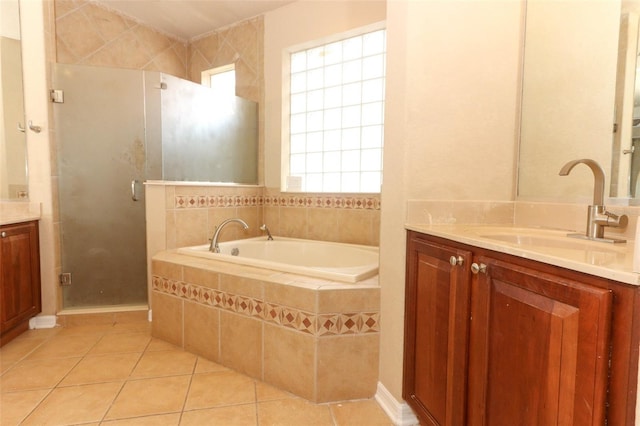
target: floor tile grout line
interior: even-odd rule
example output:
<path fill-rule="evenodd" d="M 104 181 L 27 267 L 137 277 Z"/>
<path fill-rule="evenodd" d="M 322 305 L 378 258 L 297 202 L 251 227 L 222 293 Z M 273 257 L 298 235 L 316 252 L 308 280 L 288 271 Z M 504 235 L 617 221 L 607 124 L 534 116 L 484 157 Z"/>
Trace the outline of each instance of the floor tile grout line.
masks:
<path fill-rule="evenodd" d="M 258 381 L 254 380 L 254 402 L 255 418 L 255 422 L 256 426 L 259 426 L 259 422 L 258 405 L 258 387 L 257 382 Z"/>
<path fill-rule="evenodd" d="M 123 381 L 122 385 L 118 393 L 114 398 L 100 421 L 101 423 L 107 421 L 106 417 L 112 408 L 115 402 L 122 392 L 127 383 L 143 380 L 147 380 L 160 378 L 185 376 L 186 374 L 155 375 L 144 377 L 132 377 L 133 373 L 140 364 L 145 354 L 152 354 L 158 352 L 164 352 L 162 351 L 148 351 L 148 350 L 153 338 L 151 337 L 139 355 L 138 359 L 127 376 Z M 190 388 L 191 383 L 197 363 L 197 358 L 190 374 L 188 390 Z M 183 411 L 186 403 L 186 399 L 189 391 L 187 390 L 182 410 L 178 413 L 181 421 Z M 129 418 L 133 418 L 148 417 L 152 415 L 146 415 L 144 416 L 140 416 L 126 417 Z M 111 420 L 121 420 L 119 419 L 108 419 Z M 157 415 L 159 414 L 152 414 Z"/>
<path fill-rule="evenodd" d="M 60 386 L 66 377 L 68 377 L 71 372 L 86 358 L 88 354 L 104 337 L 107 333 L 102 333 L 99 339 L 97 339 L 95 343 L 85 352 L 75 364 L 63 377 L 54 387 L 47 397 L 57 389 L 61 389 L 65 386 Z M 115 400 L 115 397 L 103 415 L 102 420 L 106 414 Z M 123 381 L 117 394 L 120 393 L 124 385 Z M 46 399 L 45 397 L 38 405 L 38 408 Z"/>
<path fill-rule="evenodd" d="M 332 404 L 328 402 L 327 406 L 329 410 L 330 416 L 332 420 L 334 426 L 339 426 L 339 424 L 335 416 L 334 412 L 332 408 Z"/>
<path fill-rule="evenodd" d="M 47 388 L 48 391 L 38 403 L 30 410 L 28 414 L 27 414 L 20 420 L 18 424 L 21 424 L 25 422 L 36 410 L 51 394 L 55 388 L 56 387 L 48 389 Z"/>
<path fill-rule="evenodd" d="M 139 352 L 130 352 L 133 353 L 138 353 L 138 358 L 134 365 L 133 365 L 126 378 L 123 379 L 120 388 L 105 411 L 99 423 L 103 423 L 105 420 L 108 414 L 113 407 L 116 401 L 122 392 L 127 383 L 131 377 L 133 372 L 140 362 L 144 354 L 144 352 L 150 343 L 151 339 L 149 341 L 143 350 Z"/>
<path fill-rule="evenodd" d="M 144 350 L 138 353 L 139 355 L 137 360 L 130 370 L 128 376 L 122 380 L 121 387 L 109 405 L 109 406 L 103 415 L 100 423 L 106 422 L 106 417 L 113 407 L 116 401 L 124 389 L 126 385 L 132 377 L 131 376 L 140 362 L 145 352 Z M 145 350 L 149 344 L 148 342 L 146 347 L 145 345 Z"/>
<path fill-rule="evenodd" d="M 44 388 L 48 390 L 47 394 L 33 407 L 33 409 L 19 422 L 22 423 L 38 409 L 56 389 L 58 389 L 60 384 L 77 365 L 84 359 L 84 355 L 78 358 L 78 360 L 60 380 L 50 388 Z M 42 346 L 47 342 L 52 340 L 57 336 L 53 335 L 48 338 L 44 340 L 41 344 L 36 347 L 17 362 L 7 371 L 11 370 L 14 366 L 19 364 L 19 362 L 25 361 L 29 355 Z M 70 357 L 58 358 L 59 359 L 76 358 L 72 356 L 68 356 Z M 30 390 L 36 390 L 34 389 L 27 389 Z M 27 391 L 26 389 L 21 391 Z"/>
<path fill-rule="evenodd" d="M 185 411 L 186 405 L 189 395 L 191 387 L 193 381 L 193 377 L 195 372 L 195 367 L 197 364 L 197 359 L 195 364 L 194 362 L 194 367 L 192 373 L 189 378 L 189 383 L 186 390 L 183 402 L 182 407 L 179 414 L 179 419 L 178 423 L 179 425 L 182 421 L 182 417 Z"/>
<path fill-rule="evenodd" d="M 43 345 L 54 337 L 56 337 L 53 335 L 46 338 L 36 346 L 30 350 L 25 354 L 14 362 L 13 363 L 7 370 L 0 374 L 0 378 L 4 376 L 7 372 L 14 368 L 17 364 L 24 360 L 35 351 Z M 0 360 L 1 358 L 1 354 L 2 348 L 0 348 Z M 28 338 L 24 338 L 20 340 L 29 340 Z"/>
<path fill-rule="evenodd" d="M 109 405 L 104 412 L 101 418 L 98 422 L 100 424 L 105 421 L 105 418 L 113 406 L 116 400 L 121 393 L 124 388 L 126 381 L 122 381 L 122 382 L 118 391 L 111 401 Z"/>

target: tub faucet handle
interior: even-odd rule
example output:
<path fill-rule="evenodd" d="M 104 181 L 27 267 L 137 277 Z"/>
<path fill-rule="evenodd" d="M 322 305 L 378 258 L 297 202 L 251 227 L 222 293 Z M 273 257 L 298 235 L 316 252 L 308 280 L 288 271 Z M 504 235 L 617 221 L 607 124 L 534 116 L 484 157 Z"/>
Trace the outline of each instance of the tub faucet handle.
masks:
<path fill-rule="evenodd" d="M 273 238 L 271 234 L 269 229 L 266 224 L 262 224 L 259 229 L 262 231 L 266 232 L 268 236 L 267 240 L 273 240 Z"/>

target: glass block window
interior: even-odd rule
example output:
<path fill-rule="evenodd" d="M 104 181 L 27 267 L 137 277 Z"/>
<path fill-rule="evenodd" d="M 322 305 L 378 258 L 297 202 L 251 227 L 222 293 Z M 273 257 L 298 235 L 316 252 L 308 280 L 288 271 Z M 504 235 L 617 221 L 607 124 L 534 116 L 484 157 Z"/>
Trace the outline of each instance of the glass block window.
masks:
<path fill-rule="evenodd" d="M 382 173 L 382 160 L 384 125 L 386 30 L 378 30 L 290 54 L 290 70 L 289 170 L 286 186 L 287 191 L 320 192 L 380 192 Z"/>

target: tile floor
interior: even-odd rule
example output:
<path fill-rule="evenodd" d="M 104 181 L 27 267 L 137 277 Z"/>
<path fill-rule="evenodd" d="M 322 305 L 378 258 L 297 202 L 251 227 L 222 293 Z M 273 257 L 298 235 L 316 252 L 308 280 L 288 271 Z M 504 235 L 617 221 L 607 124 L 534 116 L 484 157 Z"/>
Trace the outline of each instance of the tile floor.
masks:
<path fill-rule="evenodd" d="M 0 425 L 222 425 L 226 426 L 247 425 L 257 426 L 274 425 L 304 426 L 309 425 L 393 425 L 374 399 L 326 404 L 315 404 L 233 371 L 150 336 L 150 325 L 145 321 L 138 322 L 72 326 L 28 331 L 0 349 Z"/>

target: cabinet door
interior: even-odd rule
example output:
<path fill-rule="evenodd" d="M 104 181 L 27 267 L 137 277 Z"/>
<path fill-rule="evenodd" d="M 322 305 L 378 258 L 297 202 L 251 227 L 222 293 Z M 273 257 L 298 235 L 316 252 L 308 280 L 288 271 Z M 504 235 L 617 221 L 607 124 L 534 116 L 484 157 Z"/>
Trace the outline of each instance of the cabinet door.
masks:
<path fill-rule="evenodd" d="M 1 279 L 0 300 L 0 331 L 4 332 L 35 315 L 40 311 L 40 275 L 38 245 L 38 234 L 36 221 L 23 224 L 0 227 L 1 234 L 0 243 L 0 275 Z"/>
<path fill-rule="evenodd" d="M 484 257 L 478 257 L 475 262 L 487 265 L 486 272 L 477 274 L 472 283 L 469 376 L 468 414 L 470 425 L 605 425 L 605 412 L 612 298 L 611 290 L 592 287 L 573 281 Z"/>
<path fill-rule="evenodd" d="M 405 342 L 405 367 L 403 383 L 403 396 L 419 417 L 422 423 L 432 425 L 463 425 L 465 420 L 465 398 L 469 310 L 470 252 L 453 249 L 440 245 L 410 238 L 407 263 Z"/>

